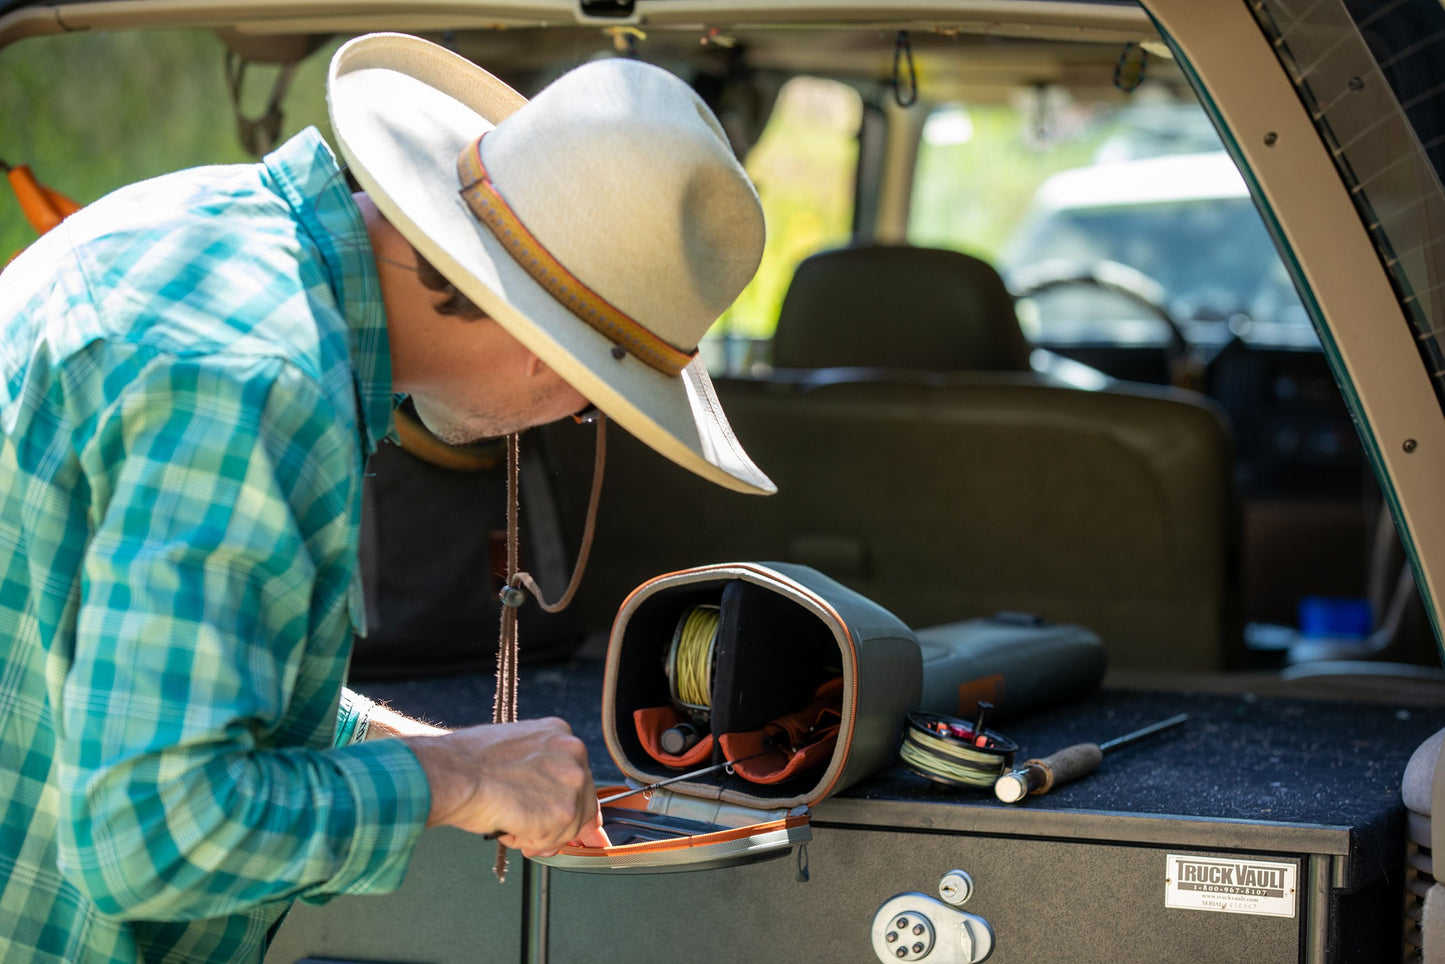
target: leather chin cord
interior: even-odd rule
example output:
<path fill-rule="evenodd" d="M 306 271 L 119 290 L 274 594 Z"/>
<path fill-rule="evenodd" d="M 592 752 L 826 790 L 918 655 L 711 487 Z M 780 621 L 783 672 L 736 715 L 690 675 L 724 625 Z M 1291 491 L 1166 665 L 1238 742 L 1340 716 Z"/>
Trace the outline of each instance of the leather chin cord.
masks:
<path fill-rule="evenodd" d="M 544 611 L 555 614 L 566 608 L 574 598 L 586 567 L 593 539 L 605 464 L 605 435 L 606 417 L 599 412 L 596 416 L 596 433 L 593 475 L 585 522 L 574 570 L 564 593 L 555 603 L 548 603 L 531 574 L 519 570 L 519 433 L 513 433 L 507 437 L 507 550 L 506 583 L 500 594 L 502 604 L 497 662 L 496 686 L 492 722 L 496 724 L 516 722 L 517 717 L 518 667 L 518 611 L 530 593 Z M 507 847 L 499 842 L 494 871 L 500 883 L 505 881 L 508 865 Z"/>

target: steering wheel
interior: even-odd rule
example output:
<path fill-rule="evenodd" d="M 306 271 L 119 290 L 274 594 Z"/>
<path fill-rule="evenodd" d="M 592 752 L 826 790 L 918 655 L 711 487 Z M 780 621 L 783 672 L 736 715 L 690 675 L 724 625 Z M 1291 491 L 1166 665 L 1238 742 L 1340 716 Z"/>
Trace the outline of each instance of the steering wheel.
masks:
<path fill-rule="evenodd" d="M 1169 335 L 1165 350 L 1166 360 L 1173 380 L 1178 384 L 1183 368 L 1192 366 L 1194 360 L 1191 345 L 1178 320 L 1167 307 L 1164 286 L 1133 267 L 1109 260 L 1086 262 L 1069 259 L 1050 259 L 1030 266 L 1013 273 L 1011 286 L 1016 300 L 1031 298 L 1055 289 L 1077 286 L 1092 287 L 1124 296 L 1144 308 L 1167 327 Z"/>

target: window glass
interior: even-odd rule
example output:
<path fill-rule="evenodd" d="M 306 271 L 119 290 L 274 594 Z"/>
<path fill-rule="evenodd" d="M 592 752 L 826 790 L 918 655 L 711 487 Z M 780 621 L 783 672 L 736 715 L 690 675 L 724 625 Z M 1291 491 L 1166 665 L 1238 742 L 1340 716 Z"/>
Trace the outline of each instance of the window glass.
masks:
<path fill-rule="evenodd" d="M 1036 344 L 1057 341 L 1120 344 L 1166 340 L 1170 331 L 1151 316 L 1150 303 L 1156 302 L 1182 325 L 1192 343 L 1220 343 L 1234 336 L 1246 319 L 1253 328 L 1272 327 L 1272 339 L 1309 344 L 1315 339 L 1289 277 L 1238 172 L 1199 104 L 1146 88 L 1121 105 L 1079 102 L 1051 88 L 1037 88 L 1010 104 L 945 105 L 926 121 L 916 169 L 909 238 L 913 244 L 958 249 L 996 265 L 1014 290 L 1026 290 L 1046 279 L 1083 273 L 1103 263 L 1122 265 L 1136 274 L 1121 274 L 1144 299 L 1085 288 L 1057 289 L 1021 305 L 1020 322 Z"/>
<path fill-rule="evenodd" d="M 710 360 L 710 367 L 735 371 L 747 367 L 756 355 L 755 342 L 770 337 L 776 324 L 779 306 L 798 262 L 818 250 L 848 243 L 851 230 L 858 130 L 863 106 L 857 92 L 842 83 L 800 76 L 784 84 L 762 136 L 746 158 L 745 167 L 756 185 L 765 214 L 767 237 L 763 258 L 756 277 L 714 328 L 712 347 L 725 349 Z"/>
<path fill-rule="evenodd" d="M 1108 135 L 1110 114 L 1101 109 L 1069 101 L 1062 92 L 1042 88 L 1011 104 L 976 105 L 950 104 L 934 110 L 925 123 L 916 169 L 909 225 L 909 242 L 922 246 L 954 248 L 997 263 L 1032 195 L 1052 173 L 1087 164 Z"/>
<path fill-rule="evenodd" d="M 226 44 L 211 31 L 127 31 L 32 38 L 0 49 L 0 117 L 5 118 L 0 160 L 12 165 L 27 165 L 44 185 L 83 204 L 128 183 L 195 165 L 253 161 L 240 140 L 229 87 Z M 758 189 L 767 224 L 767 243 L 758 275 L 713 330 L 710 349 L 733 343 L 736 350 L 707 352 L 713 368 L 746 366 L 754 342 L 771 336 L 781 299 L 798 261 L 818 249 L 847 243 L 850 232 L 861 101 L 855 90 L 841 83 L 802 76 L 783 84 L 764 132 L 744 162 Z M 305 58 L 297 67 L 281 103 L 283 121 L 278 141 L 311 124 L 332 142 L 324 98 L 325 68 L 344 38 L 333 39 Z M 0 185 L 0 264 L 36 238 L 12 192 Z M 282 68 L 271 64 L 249 64 L 240 87 L 242 110 L 249 118 L 262 116 Z"/>

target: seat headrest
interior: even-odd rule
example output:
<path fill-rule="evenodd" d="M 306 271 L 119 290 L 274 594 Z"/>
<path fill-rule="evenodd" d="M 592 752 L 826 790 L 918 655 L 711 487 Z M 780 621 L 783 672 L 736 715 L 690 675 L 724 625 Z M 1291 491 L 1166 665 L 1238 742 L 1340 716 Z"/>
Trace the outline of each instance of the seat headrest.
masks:
<path fill-rule="evenodd" d="M 1029 347 L 1018 325 L 1013 300 L 998 273 L 984 261 L 956 251 L 897 245 L 868 245 L 825 251 L 807 258 L 798 267 L 782 304 L 773 344 L 773 366 L 780 368 L 819 368 L 853 366 L 941 371 L 1023 371 L 1029 369 Z"/>

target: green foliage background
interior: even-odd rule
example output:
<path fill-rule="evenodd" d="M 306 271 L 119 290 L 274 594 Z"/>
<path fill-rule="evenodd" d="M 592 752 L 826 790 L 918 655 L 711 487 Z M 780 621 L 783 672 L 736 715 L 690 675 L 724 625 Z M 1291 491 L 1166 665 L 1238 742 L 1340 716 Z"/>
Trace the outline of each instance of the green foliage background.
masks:
<path fill-rule="evenodd" d="M 1009 105 L 990 105 L 968 109 L 973 135 L 966 143 L 942 145 L 924 144 L 919 154 L 910 211 L 909 240 L 913 244 L 959 250 L 998 265 L 1018 223 L 1037 189 L 1049 176 L 1064 170 L 1088 165 L 1104 139 L 1114 130 L 1106 119 L 1080 124 L 1071 135 L 1050 141 L 1047 147 L 1030 145 L 1027 113 Z"/>
<path fill-rule="evenodd" d="M 210 31 L 134 31 L 31 38 L 0 50 L 0 158 L 13 165 L 28 164 L 43 183 L 81 203 L 88 203 L 125 184 L 194 165 L 251 161 L 238 139 L 225 70 L 225 45 Z M 323 92 L 326 65 L 339 40 L 313 53 L 298 68 L 282 105 L 285 119 L 282 138 L 314 123 L 330 139 Z M 0 262 L 36 238 L 11 191 L 0 185 Z M 261 64 L 248 69 L 243 86 L 243 106 L 249 116 L 261 114 L 280 68 Z"/>
<path fill-rule="evenodd" d="M 188 166 L 253 161 L 239 140 L 226 77 L 226 46 L 210 31 L 132 31 L 31 38 L 0 50 L 0 160 L 30 166 L 43 184 L 86 204 L 125 184 Z M 861 102 L 857 93 L 839 84 L 804 77 L 785 86 L 766 131 L 745 163 L 759 190 L 767 222 L 767 244 L 758 275 L 714 329 L 746 339 L 770 337 L 782 299 L 797 263 L 816 250 L 849 243 Z M 1046 151 L 1030 144 L 1023 110 L 998 104 L 969 111 L 974 133 L 968 142 L 922 149 L 914 185 L 911 243 L 952 247 L 996 261 L 1034 189 L 1051 173 L 1087 162 L 1106 125 L 1087 125 L 1085 136 L 1067 138 Z M 310 124 L 331 140 L 324 99 L 325 70 L 340 37 L 308 56 L 297 69 L 283 103 L 282 139 Z M 11 192 L 0 185 L 0 263 L 36 238 Z M 280 68 L 253 64 L 243 83 L 242 108 L 249 117 L 261 114 Z"/>
<path fill-rule="evenodd" d="M 756 186 L 765 213 L 767 238 L 762 262 L 755 277 L 714 329 L 741 338 L 766 338 L 773 333 L 780 304 L 798 262 L 818 250 L 847 244 L 851 231 L 858 128 L 861 117 L 861 100 L 855 91 L 839 83 L 799 77 L 783 87 L 764 132 L 744 162 Z"/>

